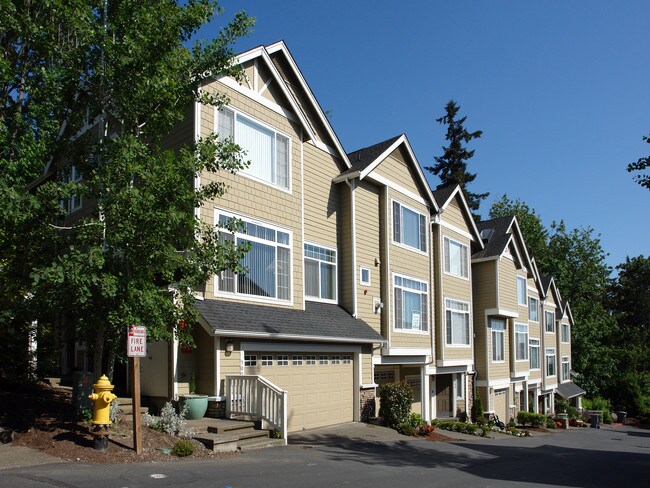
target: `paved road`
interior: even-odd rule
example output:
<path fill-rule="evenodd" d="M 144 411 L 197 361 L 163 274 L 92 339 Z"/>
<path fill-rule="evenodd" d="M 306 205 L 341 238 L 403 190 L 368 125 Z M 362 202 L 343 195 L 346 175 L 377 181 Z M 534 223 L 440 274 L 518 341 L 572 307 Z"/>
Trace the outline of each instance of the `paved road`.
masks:
<path fill-rule="evenodd" d="M 493 439 L 466 438 L 452 443 L 436 443 L 398 436 L 385 429 L 359 424 L 349 424 L 339 428 L 317 430 L 295 436 L 290 446 L 241 454 L 210 461 L 155 463 L 124 465 L 81 465 L 64 463 L 0 470 L 0 487 L 111 487 L 126 488 L 176 486 L 223 488 L 284 487 L 288 488 L 349 486 L 379 488 L 444 486 L 483 487 L 536 486 L 606 487 L 645 486 L 650 475 L 650 431 L 627 427 L 595 429 L 573 429 L 530 438 L 516 438 L 500 435 Z"/>

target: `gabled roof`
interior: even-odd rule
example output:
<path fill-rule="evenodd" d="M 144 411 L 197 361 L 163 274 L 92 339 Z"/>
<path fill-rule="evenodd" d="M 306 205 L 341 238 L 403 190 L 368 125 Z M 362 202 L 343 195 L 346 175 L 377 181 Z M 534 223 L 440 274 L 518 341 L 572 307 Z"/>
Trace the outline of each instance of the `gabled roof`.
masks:
<path fill-rule="evenodd" d="M 197 300 L 195 304 L 203 319 L 216 335 L 226 335 L 242 337 L 252 337 L 314 341 L 359 343 L 384 343 L 385 339 L 365 322 L 353 317 L 337 305 L 315 302 L 306 302 L 306 310 L 301 310 L 211 299 Z"/>
<path fill-rule="evenodd" d="M 544 275 L 541 277 L 541 281 L 543 289 L 543 294 L 546 298 L 552 292 L 555 296 L 555 302 L 557 307 L 562 307 L 562 301 L 560 293 L 555 283 L 554 278 L 550 275 Z"/>
<path fill-rule="evenodd" d="M 532 274 L 533 267 L 516 216 L 512 215 L 484 221 L 478 222 L 477 227 L 484 242 L 484 249 L 472 255 L 472 261 L 495 259 L 501 256 L 507 249 L 510 244 L 513 244 L 516 256 L 522 267 L 525 267 Z"/>
<path fill-rule="evenodd" d="M 420 165 L 405 134 L 397 136 L 365 148 L 349 153 L 348 160 L 351 165 L 350 169 L 342 173 L 334 179 L 334 183 L 339 183 L 348 179 L 358 177 L 360 181 L 365 178 L 386 159 L 389 155 L 402 146 L 406 152 L 412 167 L 416 173 L 426 199 L 431 203 L 432 209 L 437 212 L 438 207 L 431 193 L 430 187 L 423 173 Z"/>
<path fill-rule="evenodd" d="M 568 301 L 564 300 L 563 300 L 561 304 L 562 317 L 567 316 L 569 319 L 570 324 L 574 324 L 574 321 L 571 309 Z"/>
<path fill-rule="evenodd" d="M 469 207 L 465 196 L 460 185 L 451 185 L 447 186 L 438 186 L 432 193 L 434 199 L 439 208 L 439 213 L 442 213 L 453 199 L 457 197 L 461 200 L 461 207 L 465 215 L 465 219 L 469 224 L 468 226 L 474 235 L 474 240 L 481 249 L 484 247 L 483 241 L 473 216 Z"/>
<path fill-rule="evenodd" d="M 310 123 L 306 114 L 296 96 L 294 90 L 299 89 L 309 104 L 334 144 L 334 149 L 348 169 L 350 165 L 347 155 L 329 121 L 306 81 L 283 40 L 266 46 L 259 46 L 240 54 L 235 58 L 236 62 L 241 64 L 254 59 L 262 60 L 288 101 L 299 122 L 309 139 L 316 140 L 314 128 Z M 289 84 L 284 78 L 271 58 L 272 55 L 282 57 L 290 72 L 298 82 L 298 87 Z"/>

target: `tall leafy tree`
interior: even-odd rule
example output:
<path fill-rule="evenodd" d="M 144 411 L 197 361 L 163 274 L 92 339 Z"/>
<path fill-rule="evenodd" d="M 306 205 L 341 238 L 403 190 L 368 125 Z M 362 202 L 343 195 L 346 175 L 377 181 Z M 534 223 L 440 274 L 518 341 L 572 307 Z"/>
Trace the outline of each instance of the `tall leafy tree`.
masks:
<path fill-rule="evenodd" d="M 480 215 L 477 214 L 481 201 L 487 197 L 490 193 L 474 193 L 468 190 L 468 185 L 474 181 L 477 175 L 468 171 L 468 162 L 474 155 L 475 150 L 467 149 L 467 144 L 483 135 L 481 130 L 470 132 L 464 126 L 467 116 L 458 118 L 460 107 L 454 100 L 450 100 L 445 107 L 445 115 L 435 120 L 440 124 L 447 126 L 445 140 L 449 142 L 449 146 L 443 146 L 443 154 L 434 158 L 436 165 L 425 168 L 441 179 L 441 186 L 460 185 L 465 193 L 470 209 L 475 216 L 480 220 Z"/>
<path fill-rule="evenodd" d="M 236 171 L 247 165 L 237 145 L 212 136 L 187 147 L 167 148 L 164 138 L 195 101 L 219 106 L 227 100 L 222 96 L 200 91 L 203 76 L 225 74 L 241 79 L 242 73 L 232 62 L 231 44 L 250 29 L 253 21 L 241 12 L 225 26 L 215 40 L 189 45 L 192 35 L 221 10 L 213 0 L 132 2 L 127 0 L 66 2 L 2 2 L 0 42 L 7 53 L 0 64 L 4 102 L 0 115 L 1 159 L 3 178 L 1 235 L 27 235 L 15 243 L 1 237 L 0 283 L 12 310 L 1 317 L 3 330 L 39 318 L 44 327 L 48 311 L 56 311 L 55 324 L 67 324 L 70 337 L 88 341 L 94 347 L 95 373 L 99 374 L 105 351 L 112 356 L 122 351 L 126 325 L 145 324 L 152 339 L 165 339 L 177 332 L 183 341 L 191 341 L 187 326 L 194 322 L 193 291 L 219 270 L 237 268 L 245 248 L 220 242 L 217 229 L 201 223 L 193 214 L 196 207 L 223 194 L 226 189 L 220 181 L 193 189 L 193 176 L 200 171 Z M 90 211 L 68 216 L 60 203 L 80 196 Z M 20 285 L 9 286 L 9 273 L 16 268 L 22 270 Z M 29 183 L 43 174 L 44 167 L 52 170 L 35 185 Z M 83 178 L 69 181 L 72 170 Z"/>
<path fill-rule="evenodd" d="M 628 172 L 640 172 L 634 176 L 635 181 L 640 185 L 645 188 L 650 190 L 650 174 L 644 173 L 650 166 L 650 157 L 642 157 L 635 162 L 628 164 L 627 169 Z M 644 136 L 643 139 L 645 142 L 650 144 L 650 136 Z"/>

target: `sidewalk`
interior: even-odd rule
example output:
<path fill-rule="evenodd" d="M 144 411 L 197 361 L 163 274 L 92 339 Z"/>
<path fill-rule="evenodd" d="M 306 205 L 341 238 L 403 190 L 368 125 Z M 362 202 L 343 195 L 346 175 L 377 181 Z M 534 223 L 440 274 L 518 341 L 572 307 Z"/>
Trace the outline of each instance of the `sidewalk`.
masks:
<path fill-rule="evenodd" d="M 5 469 L 32 466 L 66 462 L 58 458 L 34 449 L 23 446 L 9 444 L 0 444 L 0 471 Z"/>

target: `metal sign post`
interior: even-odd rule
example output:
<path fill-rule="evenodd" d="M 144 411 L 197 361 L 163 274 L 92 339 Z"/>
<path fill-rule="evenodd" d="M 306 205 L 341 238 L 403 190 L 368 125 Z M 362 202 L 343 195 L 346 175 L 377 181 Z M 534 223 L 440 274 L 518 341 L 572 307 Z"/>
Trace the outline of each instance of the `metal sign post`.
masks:
<path fill-rule="evenodd" d="M 128 327 L 127 342 L 127 356 L 132 358 L 131 365 L 131 369 L 133 430 L 133 443 L 136 454 L 141 454 L 142 450 L 141 429 L 141 416 L 140 412 L 141 408 L 140 393 L 140 357 L 146 357 L 146 327 L 142 326 L 133 326 Z"/>

